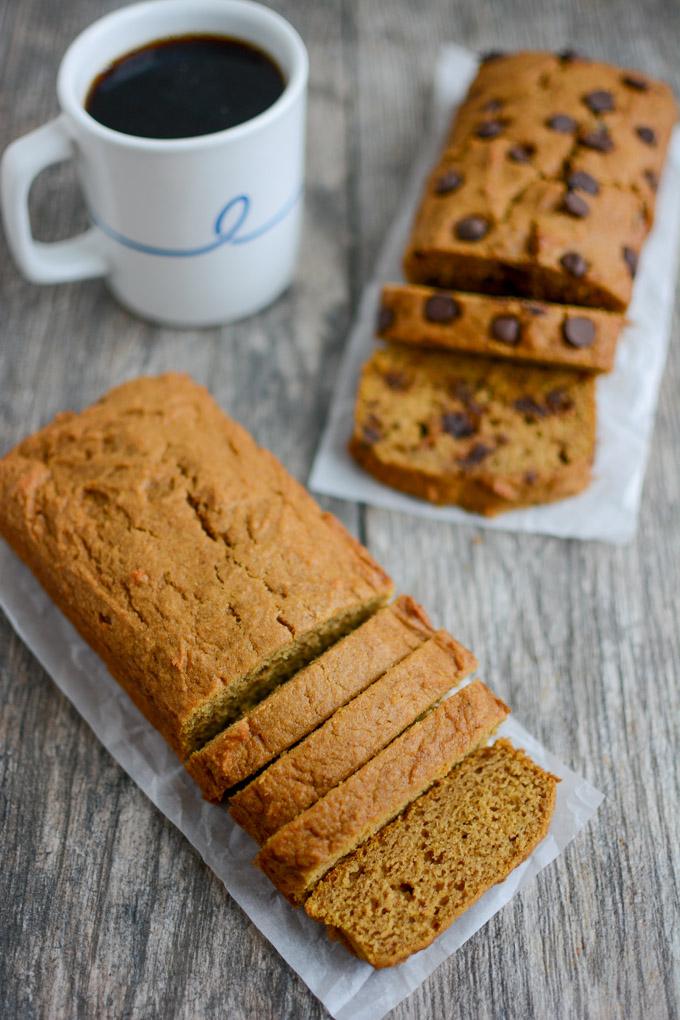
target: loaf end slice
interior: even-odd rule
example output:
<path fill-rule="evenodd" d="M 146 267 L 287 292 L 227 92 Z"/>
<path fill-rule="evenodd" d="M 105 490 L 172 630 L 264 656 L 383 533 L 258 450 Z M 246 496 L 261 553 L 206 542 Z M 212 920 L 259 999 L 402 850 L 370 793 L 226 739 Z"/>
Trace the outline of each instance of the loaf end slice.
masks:
<path fill-rule="evenodd" d="M 422 607 L 407 596 L 401 596 L 390 605 L 381 609 L 305 667 L 188 759 L 185 765 L 208 800 L 219 801 L 227 790 L 247 779 L 323 723 L 339 708 L 429 639 L 435 633 Z"/>
<path fill-rule="evenodd" d="M 580 492 L 589 483 L 595 447 L 596 412 L 594 378 L 571 370 L 521 365 L 459 354 L 412 349 L 394 343 L 376 352 L 363 368 L 356 401 L 354 428 L 349 450 L 361 466 L 384 484 L 438 504 L 457 504 L 470 511 L 490 515 L 517 508 L 554 501 Z"/>
<path fill-rule="evenodd" d="M 427 946 L 496 883 L 502 882 L 545 838 L 554 808 L 558 779 L 540 768 L 523 752 L 514 748 L 507 740 L 499 740 L 492 746 L 475 751 L 403 812 L 322 878 L 304 905 L 309 916 L 325 924 L 331 937 L 340 939 L 354 954 L 378 968 L 396 965 Z"/>
<path fill-rule="evenodd" d="M 233 818 L 261 844 L 372 758 L 477 666 L 476 658 L 445 631 L 440 631 L 386 672 L 352 700 L 338 710 L 321 726 L 276 761 L 230 800 L 230 811 Z"/>
<path fill-rule="evenodd" d="M 259 852 L 255 862 L 293 903 L 301 903 L 324 873 L 397 814 L 439 778 L 443 777 L 457 761 L 485 742 L 510 711 L 481 681 L 474 681 L 461 691 L 444 702 L 407 730 L 360 769 L 271 837 Z"/>

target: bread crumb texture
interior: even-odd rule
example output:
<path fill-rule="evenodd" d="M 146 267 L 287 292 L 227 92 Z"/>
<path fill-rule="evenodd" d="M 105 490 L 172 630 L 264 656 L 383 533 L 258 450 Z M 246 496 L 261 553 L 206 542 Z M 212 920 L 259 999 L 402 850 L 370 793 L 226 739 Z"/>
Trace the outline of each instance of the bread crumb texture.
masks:
<path fill-rule="evenodd" d="M 356 955 L 379 968 L 397 964 L 428 945 L 493 885 L 504 880 L 534 849 L 545 836 L 554 808 L 558 779 L 542 769 L 503 738 L 493 745 L 473 752 L 394 820 L 342 861 L 319 882 L 304 906 L 309 916 L 327 925 L 331 936 L 341 939 Z"/>

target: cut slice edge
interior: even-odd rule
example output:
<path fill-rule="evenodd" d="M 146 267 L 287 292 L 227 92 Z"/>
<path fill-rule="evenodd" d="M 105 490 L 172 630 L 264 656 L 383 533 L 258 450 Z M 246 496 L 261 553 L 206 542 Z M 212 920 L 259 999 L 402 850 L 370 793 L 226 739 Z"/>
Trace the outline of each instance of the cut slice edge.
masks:
<path fill-rule="evenodd" d="M 206 799 L 219 802 L 227 790 L 246 780 L 325 721 L 340 707 L 371 683 L 385 671 L 431 637 L 435 632 L 423 608 L 408 596 L 401 596 L 388 606 L 375 606 L 376 611 L 326 649 L 191 756 L 185 764 Z M 342 689 L 328 685 L 328 678 L 343 673 L 347 674 L 347 685 Z"/>
<path fill-rule="evenodd" d="M 230 800 L 230 815 L 261 845 L 282 827 L 355 772 L 413 723 L 477 667 L 476 657 L 442 629 L 386 671 L 354 698 L 341 707 L 319 727 L 274 762 Z"/>
<path fill-rule="evenodd" d="M 352 953 L 376 967 L 388 967 L 402 962 L 414 953 L 426 947 L 493 886 L 502 881 L 531 854 L 546 835 L 554 810 L 558 778 L 538 766 L 527 754 L 502 738 L 491 746 L 475 750 L 415 801 L 401 814 L 328 872 L 320 881 L 304 905 L 309 916 L 326 925 L 329 937 L 340 940 Z"/>
<path fill-rule="evenodd" d="M 300 904 L 326 871 L 394 817 L 438 779 L 443 777 L 455 763 L 486 742 L 511 710 L 480 681 L 475 680 L 415 723 L 359 770 L 282 828 L 264 844 L 254 862 L 292 903 Z"/>

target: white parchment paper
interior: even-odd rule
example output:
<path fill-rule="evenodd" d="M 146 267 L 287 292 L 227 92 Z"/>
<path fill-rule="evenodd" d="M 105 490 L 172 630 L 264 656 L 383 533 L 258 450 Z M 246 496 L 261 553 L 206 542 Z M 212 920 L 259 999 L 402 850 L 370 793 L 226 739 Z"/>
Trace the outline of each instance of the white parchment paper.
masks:
<path fill-rule="evenodd" d="M 528 752 L 542 766 L 561 777 L 555 814 L 546 840 L 505 882 L 493 888 L 430 946 L 399 967 L 380 971 L 353 958 L 342 946 L 329 942 L 322 927 L 291 907 L 251 863 L 257 848 L 254 842 L 230 820 L 224 809 L 204 802 L 196 786 L 159 734 L 147 723 L 92 650 L 82 640 L 10 549 L 0 540 L 0 603 L 15 629 L 115 759 L 162 812 L 182 831 L 250 918 L 337 1020 L 377 1020 L 413 991 L 444 960 L 457 949 L 563 849 L 595 812 L 603 796 L 552 756 L 511 717 L 499 731 Z"/>
<path fill-rule="evenodd" d="M 593 482 L 583 494 L 555 504 L 504 513 L 496 518 L 487 518 L 452 507 L 437 507 L 376 482 L 355 463 L 345 449 L 352 430 L 353 409 L 360 368 L 375 347 L 374 328 L 381 283 L 403 280 L 400 262 L 427 173 L 434 163 L 454 107 L 461 101 L 475 72 L 478 59 L 470 52 L 453 45 L 443 48 L 436 64 L 433 117 L 430 131 L 377 264 L 374 280 L 365 288 L 340 370 L 330 413 L 308 483 L 317 492 L 437 520 L 473 524 L 487 528 L 549 534 L 565 538 L 596 539 L 617 543 L 629 542 L 634 536 L 660 384 L 670 335 L 680 237 L 680 131 L 675 130 L 658 196 L 655 225 L 642 252 L 626 327 L 620 340 L 614 372 L 597 380 L 598 436 Z"/>

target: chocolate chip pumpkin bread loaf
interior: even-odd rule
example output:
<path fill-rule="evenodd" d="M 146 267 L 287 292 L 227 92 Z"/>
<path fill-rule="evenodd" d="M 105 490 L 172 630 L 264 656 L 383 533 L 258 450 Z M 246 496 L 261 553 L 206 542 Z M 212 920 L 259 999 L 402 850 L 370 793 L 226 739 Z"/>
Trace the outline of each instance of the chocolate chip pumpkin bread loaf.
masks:
<path fill-rule="evenodd" d="M 572 55 L 524 52 L 484 60 L 454 121 L 439 162 L 429 177 L 403 262 L 408 281 L 497 294 L 519 294 L 538 299 L 624 311 L 629 301 L 640 249 L 653 219 L 656 191 L 677 109 L 671 89 L 642 75 Z"/>
<path fill-rule="evenodd" d="M 391 593 L 391 580 L 333 516 L 323 511 L 271 454 L 219 409 L 206 390 L 181 374 L 141 379 L 120 386 L 80 414 L 63 414 L 0 460 L 0 531 L 141 709 L 183 759 L 274 686 L 383 604 Z"/>
<path fill-rule="evenodd" d="M 477 666 L 475 657 L 443 630 L 403 659 L 343 707 L 339 708 L 325 723 L 281 757 L 230 800 L 231 816 L 259 842 L 263 843 L 284 825 L 313 804 L 372 758 Z"/>
<path fill-rule="evenodd" d="M 555 807 L 557 779 L 503 739 L 472 753 L 390 823 L 332 869 L 318 883 L 304 905 L 309 916 L 325 924 L 331 936 L 340 939 L 353 953 L 377 967 L 394 966 L 428 945 L 496 883 L 503 881 L 535 848 L 545 836 Z"/>
<path fill-rule="evenodd" d="M 594 451 L 596 414 L 593 377 L 570 371 L 508 364 L 454 353 L 410 349 L 397 344 L 375 352 L 362 371 L 356 403 L 354 431 L 350 444 L 351 453 L 367 471 L 386 484 L 437 503 L 454 503 L 472 511 L 489 515 L 519 507 L 556 500 L 580 492 L 589 482 Z"/>
<path fill-rule="evenodd" d="M 535 364 L 565 366 L 591 372 L 607 372 L 612 370 L 618 337 L 625 321 L 621 314 L 592 309 L 507 297 L 494 297 L 463 292 L 448 292 L 418 285 L 390 284 L 383 288 L 377 322 L 378 337 L 420 347 L 430 347 Z"/>
<path fill-rule="evenodd" d="M 402 596 L 380 610 L 245 713 L 242 718 L 226 728 L 187 760 L 186 766 L 209 800 L 219 801 L 228 789 L 242 782 L 321 725 L 337 710 L 435 635 L 434 631 L 423 609 L 408 596 Z"/>
<path fill-rule="evenodd" d="M 284 895 L 294 903 L 301 903 L 326 871 L 400 812 L 413 800 L 451 769 L 454 764 L 486 741 L 510 711 L 479 681 L 474 681 L 462 690 L 425 715 L 351 776 L 279 830 L 266 842 L 256 858 L 256 863 Z"/>

